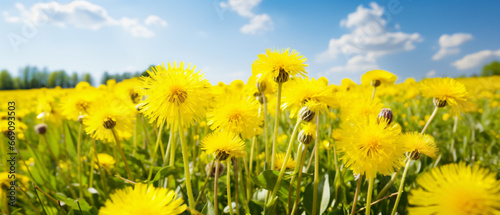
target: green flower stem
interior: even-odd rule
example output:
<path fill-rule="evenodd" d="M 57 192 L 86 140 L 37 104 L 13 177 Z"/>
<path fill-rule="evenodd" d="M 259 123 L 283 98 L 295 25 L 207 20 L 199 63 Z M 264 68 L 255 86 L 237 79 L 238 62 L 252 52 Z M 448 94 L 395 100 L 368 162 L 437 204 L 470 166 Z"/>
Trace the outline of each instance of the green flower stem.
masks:
<path fill-rule="evenodd" d="M 293 130 L 285 157 L 277 180 L 274 188 L 271 195 L 268 199 L 269 200 L 267 204 L 268 207 L 273 205 L 275 201 L 275 198 L 279 189 L 282 180 L 286 169 L 286 164 L 291 154 L 293 142 L 296 140 L 297 134 L 298 129 L 302 121 L 303 120 L 299 117 L 295 126 Z"/>
<path fill-rule="evenodd" d="M 237 215 L 240 215 L 238 203 L 239 202 L 238 197 L 239 196 L 238 193 L 239 189 L 238 188 L 238 161 L 235 157 L 234 162 L 234 169 L 235 185 L 235 199 Z"/>
<path fill-rule="evenodd" d="M 233 215 L 233 210 L 232 205 L 231 194 L 230 181 L 231 163 L 231 159 L 228 159 L 226 160 L 227 164 L 227 181 L 226 179 L 227 184 L 226 189 L 227 187 L 227 195 L 229 210 L 230 215 Z"/>
<path fill-rule="evenodd" d="M 436 114 L 439 108 L 439 107 L 436 106 L 432 114 L 426 124 L 421 132 L 421 134 L 424 134 L 425 131 L 429 125 L 431 121 L 432 121 Z"/>
<path fill-rule="evenodd" d="M 302 157 L 304 149 L 303 151 L 303 143 L 300 143 L 297 149 L 297 157 L 296 159 L 299 163 L 299 165 L 296 165 L 293 172 L 292 171 L 292 176 L 290 180 L 289 191 L 288 197 L 287 210 L 290 210 L 292 205 L 291 204 L 291 199 L 293 184 L 296 175 L 299 171 L 299 168 L 301 172 L 302 170 L 302 166 L 300 166 L 301 157 Z"/>
<path fill-rule="evenodd" d="M 175 132 L 172 132 L 172 137 L 170 145 L 170 149 L 169 166 L 170 166 L 174 167 L 175 165 L 176 146 L 176 136 Z M 168 185 L 170 188 L 174 188 L 175 186 L 175 180 L 172 174 L 168 178 Z"/>
<path fill-rule="evenodd" d="M 303 148 L 301 155 L 302 154 L 300 161 L 299 167 L 300 171 L 298 173 L 296 193 L 296 195 L 294 203 L 292 210 L 290 214 L 293 215 L 294 215 L 298 207 L 300 196 L 301 190 L 301 186 L 302 171 L 306 156 L 307 150 L 307 148 Z"/>
<path fill-rule="evenodd" d="M 105 197 L 107 197 L 108 193 L 109 193 L 106 185 L 107 183 L 107 178 L 106 173 L 101 166 L 98 158 L 98 154 L 97 147 L 95 139 L 92 139 L 92 142 L 95 154 L 95 159 L 97 162 L 98 169 L 101 176 L 102 176 L 103 180 L 101 180 Z"/>
<path fill-rule="evenodd" d="M 184 138 L 182 122 L 180 118 L 179 120 L 179 127 L 178 125 L 180 139 L 181 143 L 181 147 L 183 158 L 184 169 L 187 192 L 189 204 L 189 208 L 193 211 L 195 211 L 195 201 L 193 196 L 193 192 L 192 190 L 190 173 L 188 157 L 189 157 L 187 144 Z"/>
<path fill-rule="evenodd" d="M 407 160 L 403 173 L 400 185 L 396 199 L 396 201 L 393 208 L 391 215 L 394 215 L 396 212 L 401 196 L 401 195 L 403 191 L 405 179 L 407 172 L 409 166 L 412 160 L 413 159 L 407 158 Z"/>
<path fill-rule="evenodd" d="M 216 170 L 214 182 L 214 206 L 215 214 L 217 215 L 219 214 L 218 205 L 218 197 L 217 193 L 218 189 L 218 183 L 219 173 L 220 161 L 218 160 L 216 160 Z"/>
<path fill-rule="evenodd" d="M 133 142 L 133 147 L 132 156 L 135 156 L 136 152 L 137 144 L 137 140 L 138 124 L 137 126 L 139 119 L 140 118 L 136 118 L 134 125 Z"/>
<path fill-rule="evenodd" d="M 273 136 L 272 157 L 270 170 L 271 168 L 272 170 L 275 168 L 275 164 L 277 151 L 277 139 L 279 127 L 279 123 L 281 112 L 280 105 L 281 107 L 281 97 L 282 87 L 282 83 L 278 83 L 277 100 L 276 112 L 274 130 Z M 286 154 L 289 155 L 289 153 Z"/>
<path fill-rule="evenodd" d="M 203 193 L 207 184 L 209 178 L 212 172 L 212 168 L 214 167 L 215 160 L 212 160 L 211 164 L 210 165 L 209 172 L 208 172 L 203 185 L 201 190 L 200 191 L 196 200 L 195 204 L 198 204 L 199 200 L 200 200 Z"/>
<path fill-rule="evenodd" d="M 248 167 L 250 173 L 252 173 L 253 167 L 253 160 L 255 147 L 256 137 L 258 136 L 254 136 L 252 139 L 251 147 L 250 151 L 250 155 Z"/>
<path fill-rule="evenodd" d="M 269 161 L 268 142 L 267 123 L 267 100 L 264 93 L 262 94 L 263 98 L 263 104 L 264 120 L 263 131 L 265 146 L 265 158 L 264 169 L 266 170 L 268 169 Z"/>
<path fill-rule="evenodd" d="M 114 129 L 111 129 L 117 146 L 121 156 L 124 162 L 127 173 L 128 180 L 133 181 L 134 181 L 134 179 L 129 167 L 128 163 L 125 156 L 119 140 Z"/>
<path fill-rule="evenodd" d="M 163 124 L 161 124 L 158 131 L 158 134 L 154 150 L 151 156 L 152 160 L 151 161 L 151 167 L 149 172 L 148 175 L 147 181 L 149 182 L 151 179 L 154 167 L 156 156 L 158 148 L 161 143 L 161 135 L 163 127 Z"/>
<path fill-rule="evenodd" d="M 375 199 L 379 200 L 379 199 L 383 198 L 394 182 L 395 179 L 399 172 L 398 170 L 397 172 L 393 173 L 390 180 L 383 188 L 378 194 Z"/>
<path fill-rule="evenodd" d="M 369 184 L 367 196 L 366 209 L 366 215 L 370 215 L 371 213 L 370 214 L 371 208 L 371 203 L 373 190 L 374 178 L 370 178 L 369 180 Z"/>
<path fill-rule="evenodd" d="M 79 190 L 79 198 L 83 198 L 83 189 L 82 176 L 82 172 L 81 153 L 81 145 L 82 131 L 83 127 L 82 123 L 79 123 L 79 127 L 77 145 L 77 158 L 78 172 Z M 92 186 L 91 183 L 90 186 Z"/>
<path fill-rule="evenodd" d="M 319 155 L 320 157 L 319 150 L 320 148 L 318 143 L 319 137 L 319 113 L 317 113 L 316 120 L 316 136 L 315 143 L 316 147 L 315 156 L 314 177 L 313 194 L 313 202 L 312 215 L 316 215 L 317 214 L 318 202 L 318 198 L 317 196 L 320 177 L 319 174 Z"/>

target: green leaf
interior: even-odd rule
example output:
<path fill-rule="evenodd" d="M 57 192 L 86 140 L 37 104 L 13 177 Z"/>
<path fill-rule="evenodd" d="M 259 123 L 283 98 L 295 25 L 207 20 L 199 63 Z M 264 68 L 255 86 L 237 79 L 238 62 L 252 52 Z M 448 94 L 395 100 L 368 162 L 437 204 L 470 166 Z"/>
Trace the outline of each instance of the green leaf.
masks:
<path fill-rule="evenodd" d="M 169 166 L 165 166 L 167 167 L 164 167 L 159 170 L 158 171 L 155 176 L 152 180 L 151 182 L 155 182 L 163 178 L 165 178 L 172 174 L 174 174 L 176 171 L 175 167 Z"/>
<path fill-rule="evenodd" d="M 248 204 L 250 210 L 250 214 L 255 215 L 261 215 L 264 208 L 264 204 L 261 202 L 256 201 L 252 200 L 250 200 Z"/>
<path fill-rule="evenodd" d="M 252 177 L 252 181 L 256 184 L 267 190 L 272 192 L 274 188 L 279 175 L 279 171 L 269 170 L 267 170 L 263 172 L 257 177 L 251 176 Z M 290 183 L 286 180 L 282 180 L 279 187 L 278 194 L 282 200 L 286 201 L 288 197 L 288 192 Z"/>
<path fill-rule="evenodd" d="M 328 206 L 330 199 L 330 190 L 328 182 L 328 174 L 325 174 L 325 177 L 322 177 L 318 184 L 317 199 L 317 206 L 320 211 L 319 215 L 320 214 L 328 208 Z M 304 201 L 303 199 L 305 209 L 309 212 L 307 213 L 312 213 L 313 199 L 314 192 L 313 191 L 314 187 L 314 183 L 312 181 L 306 188 L 306 189 L 304 193 Z M 323 192 L 327 192 L 327 194 L 325 193 Z"/>

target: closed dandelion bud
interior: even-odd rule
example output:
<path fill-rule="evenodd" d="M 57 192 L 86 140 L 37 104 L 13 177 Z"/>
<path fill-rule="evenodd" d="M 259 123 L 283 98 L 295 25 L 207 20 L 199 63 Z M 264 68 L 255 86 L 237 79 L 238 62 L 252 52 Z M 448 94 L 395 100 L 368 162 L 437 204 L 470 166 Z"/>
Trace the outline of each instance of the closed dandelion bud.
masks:
<path fill-rule="evenodd" d="M 445 100 L 441 100 L 435 97 L 433 100 L 434 105 L 439 108 L 445 107 L 447 105 L 447 101 Z"/>
<path fill-rule="evenodd" d="M 35 133 L 36 132 L 38 134 L 44 135 L 47 131 L 47 124 L 43 123 L 41 123 L 34 126 Z"/>
<path fill-rule="evenodd" d="M 393 120 L 393 113 L 391 109 L 389 108 L 383 108 L 380 112 L 377 119 L 377 121 L 379 124 L 381 120 L 385 120 L 389 125 Z"/>
<path fill-rule="evenodd" d="M 298 141 L 302 143 L 307 145 L 311 143 L 313 140 L 313 135 L 308 134 L 305 130 L 301 130 L 298 136 Z"/>
<path fill-rule="evenodd" d="M 412 160 L 417 160 L 419 159 L 421 155 L 418 151 L 419 150 L 414 150 L 416 151 L 412 151 L 409 156 Z"/>
<path fill-rule="evenodd" d="M 267 84 L 264 82 L 258 82 L 257 80 L 256 85 L 256 86 L 259 91 L 260 92 L 264 92 L 266 89 L 267 88 Z"/>
<path fill-rule="evenodd" d="M 225 169 L 225 165 L 224 164 L 220 162 L 214 162 L 214 163 L 211 170 L 210 169 L 211 164 L 209 163 L 208 162 L 205 168 L 205 170 L 207 175 L 210 175 L 210 177 L 215 177 L 216 171 L 216 169 L 217 163 L 219 164 L 219 178 L 222 175 Z"/>
<path fill-rule="evenodd" d="M 314 112 L 311 110 L 306 106 L 304 106 L 299 112 L 299 116 L 303 121 L 308 122 L 312 121 L 313 120 L 315 116 L 315 112 Z"/>
<path fill-rule="evenodd" d="M 116 125 L 116 120 L 115 120 L 112 118 L 108 117 L 104 120 L 103 125 L 106 129 L 113 129 Z"/>
<path fill-rule="evenodd" d="M 289 74 L 283 69 L 281 67 L 279 73 L 277 77 L 274 77 L 274 81 L 278 83 L 283 83 L 287 81 L 288 81 L 289 77 Z"/>
<path fill-rule="evenodd" d="M 257 97 L 257 99 L 261 105 L 262 104 L 264 103 L 264 95 L 261 95 Z"/>
<path fill-rule="evenodd" d="M 371 84 L 373 87 L 377 87 L 380 86 L 381 82 L 380 80 L 373 80 L 371 83 Z"/>

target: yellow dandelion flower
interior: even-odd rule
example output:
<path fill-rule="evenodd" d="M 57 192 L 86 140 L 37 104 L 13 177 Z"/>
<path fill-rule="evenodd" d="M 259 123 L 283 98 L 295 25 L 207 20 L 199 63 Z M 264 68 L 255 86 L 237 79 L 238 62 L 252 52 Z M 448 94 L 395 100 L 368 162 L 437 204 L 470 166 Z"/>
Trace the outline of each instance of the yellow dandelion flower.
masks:
<path fill-rule="evenodd" d="M 239 95 L 233 94 L 228 95 L 223 95 L 210 111 L 208 115 L 208 124 L 210 124 L 212 130 L 225 130 L 241 136 L 244 140 L 250 138 L 262 132 L 261 126 L 263 122 L 262 116 L 259 116 L 259 104 L 254 99 L 250 100 L 250 97 L 245 98 Z"/>
<path fill-rule="evenodd" d="M 290 51 L 288 47 L 287 49 L 283 50 L 273 49 L 275 50 L 266 49 L 266 54 L 259 54 L 257 59 L 252 64 L 252 74 L 254 75 L 261 74 L 266 77 L 272 77 L 275 81 L 284 82 L 290 77 L 295 78 L 300 76 L 304 77 L 307 73 L 305 69 L 308 65 L 304 63 L 307 59 L 298 52 L 294 50 Z"/>
<path fill-rule="evenodd" d="M 290 109 L 291 117 L 296 117 L 300 109 L 308 102 L 313 102 L 317 105 L 308 105 L 309 109 L 316 113 L 323 112 L 327 111 L 329 107 L 337 106 L 337 99 L 334 93 L 333 85 L 328 86 L 324 81 L 319 80 L 304 78 L 298 78 L 286 83 L 284 89 L 282 100 L 283 104 L 281 107 L 284 109 Z"/>
<path fill-rule="evenodd" d="M 279 153 L 276 155 L 275 168 L 275 169 L 280 170 L 282 168 L 283 164 L 283 163 L 285 159 L 286 154 L 284 153 Z M 289 170 L 290 169 L 294 169 L 296 165 L 296 161 L 295 161 L 291 158 L 289 158 L 285 166 L 285 168 Z"/>
<path fill-rule="evenodd" d="M 358 86 L 355 82 L 348 78 L 343 78 L 345 79 L 342 79 L 340 88 L 345 91 L 348 91 L 357 86 Z"/>
<path fill-rule="evenodd" d="M 188 127 L 198 120 L 205 116 L 206 110 L 206 106 L 209 101 L 210 85 L 200 72 L 195 72 L 195 67 L 189 64 L 186 69 L 183 61 L 179 65 L 175 62 L 172 64 L 168 63 L 167 67 L 160 65 L 148 70 L 149 77 L 143 77 L 143 94 L 148 97 L 143 101 L 144 105 L 142 111 L 147 116 L 150 118 L 150 122 L 156 121 L 158 126 L 166 122 L 167 127 L 176 130 L 180 120 L 184 128 Z"/>
<path fill-rule="evenodd" d="M 112 129 L 114 129 L 118 138 L 121 140 L 130 138 L 132 136 L 131 132 L 133 129 L 133 122 L 135 121 L 134 110 L 129 107 L 117 102 L 111 97 L 109 98 L 105 98 L 95 104 L 91 108 L 87 117 L 83 121 L 84 125 L 86 126 L 85 131 L 95 139 L 107 142 L 113 142 L 114 140 Z"/>
<path fill-rule="evenodd" d="M 127 215 L 145 214 L 166 215 L 174 215 L 183 213 L 188 208 L 183 202 L 182 198 L 176 199 L 175 191 L 163 188 L 157 188 L 143 184 L 137 184 L 133 187 L 128 187 L 118 191 L 110 196 L 103 207 L 99 210 L 99 215 L 112 215 L 116 214 Z"/>
<path fill-rule="evenodd" d="M 384 105 L 376 98 L 373 100 L 367 97 L 360 94 L 351 94 L 344 98 L 344 102 L 341 103 L 341 117 L 342 121 L 348 121 L 353 118 L 356 118 L 360 116 L 377 116 Z"/>
<path fill-rule="evenodd" d="M 397 169 L 401 167 L 406 149 L 404 145 L 398 143 L 400 131 L 400 127 L 394 123 L 388 124 L 384 121 L 377 122 L 376 118 L 358 117 L 342 124 L 340 132 L 342 139 L 337 142 L 339 151 L 341 154 L 341 160 L 356 174 L 365 174 L 368 179 L 376 177 L 377 171 L 385 175 L 389 175 Z"/>
<path fill-rule="evenodd" d="M 96 99 L 98 95 L 98 92 L 93 90 L 86 90 L 84 91 L 77 91 L 73 93 L 68 94 L 65 98 L 62 99 L 61 106 L 62 115 L 68 119 L 76 121 L 80 115 L 86 115 L 89 113 L 89 109 Z"/>
<path fill-rule="evenodd" d="M 486 169 L 478 167 L 478 165 L 468 166 L 464 163 L 454 163 L 432 169 L 430 172 L 424 174 L 417 178 L 417 182 L 421 187 L 411 191 L 409 198 L 409 202 L 411 206 L 409 209 L 409 214 L 424 214 L 447 215 L 451 214 L 456 215 L 487 215 L 500 214 L 500 181 L 497 180 L 495 174 Z"/>
<path fill-rule="evenodd" d="M 221 161 L 227 160 L 227 158 L 244 156 L 246 154 L 245 147 L 245 143 L 236 135 L 227 131 L 221 131 L 219 132 L 214 132 L 206 136 L 202 141 L 201 145 L 203 150 L 206 150 L 206 154 L 214 154 L 215 157 Z"/>
<path fill-rule="evenodd" d="M 371 70 L 373 71 L 369 71 L 362 75 L 361 79 L 362 85 L 371 85 L 377 87 L 380 85 L 390 85 L 394 84 L 397 78 L 397 76 L 391 73 L 384 70 Z"/>
<path fill-rule="evenodd" d="M 433 137 L 427 134 L 421 134 L 418 132 L 410 132 L 402 135 L 400 141 L 402 144 L 406 144 L 407 148 L 407 152 L 411 154 L 412 158 L 414 158 L 418 159 L 420 155 L 420 154 L 424 154 L 434 159 L 436 158 L 438 151 L 436 144 Z"/>
<path fill-rule="evenodd" d="M 109 170 L 113 169 L 116 162 L 113 157 L 113 156 L 110 155 L 105 153 L 100 153 L 97 155 L 98 159 L 99 165 L 103 168 L 109 171 Z M 98 168 L 97 165 L 96 163 L 96 168 Z"/>
<path fill-rule="evenodd" d="M 461 83 L 451 78 L 446 77 L 444 78 L 435 78 L 423 80 L 421 83 L 421 88 L 422 96 L 429 98 L 434 98 L 438 100 L 444 104 L 444 106 L 449 106 L 453 108 L 458 111 L 463 108 L 467 107 L 467 97 L 468 95 L 466 87 Z"/>

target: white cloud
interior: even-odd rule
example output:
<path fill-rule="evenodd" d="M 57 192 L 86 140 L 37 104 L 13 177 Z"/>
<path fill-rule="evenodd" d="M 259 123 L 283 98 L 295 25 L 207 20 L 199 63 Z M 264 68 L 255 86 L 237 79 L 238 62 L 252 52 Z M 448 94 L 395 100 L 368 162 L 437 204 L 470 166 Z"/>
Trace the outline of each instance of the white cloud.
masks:
<path fill-rule="evenodd" d="M 428 78 L 434 77 L 436 75 L 436 71 L 434 70 L 430 70 L 428 73 L 427 72 L 425 77 Z"/>
<path fill-rule="evenodd" d="M 145 20 L 145 25 L 155 25 L 163 27 L 165 27 L 167 26 L 167 22 L 159 17 L 155 15 L 149 15 Z"/>
<path fill-rule="evenodd" d="M 221 2 L 220 5 L 221 8 L 229 8 L 237 13 L 241 16 L 250 19 L 250 23 L 246 24 L 240 28 L 240 32 L 247 34 L 256 34 L 264 32 L 273 30 L 274 26 L 272 20 L 270 16 L 266 14 L 255 14 L 252 10 L 261 3 L 262 0 L 228 0 L 228 2 Z"/>
<path fill-rule="evenodd" d="M 243 33 L 248 34 L 256 34 L 265 31 L 274 29 L 273 28 L 273 24 L 271 18 L 266 14 L 260 14 L 262 15 L 257 15 L 252 18 L 251 19 L 249 24 L 245 24 L 245 25 L 241 27 L 240 31 Z"/>
<path fill-rule="evenodd" d="M 440 48 L 438 52 L 431 58 L 434 60 L 439 60 L 449 55 L 458 54 L 460 51 L 459 46 L 462 46 L 461 45 L 469 40 L 473 39 L 473 37 L 471 34 L 461 33 L 457 33 L 452 35 L 444 34 L 439 38 L 439 42 Z"/>
<path fill-rule="evenodd" d="M 456 61 L 451 64 L 453 66 L 457 69 L 460 70 L 465 70 L 479 67 L 490 62 L 491 61 L 496 60 L 500 60 L 500 49 L 495 51 L 493 50 L 484 50 L 464 56 L 463 58 Z"/>
<path fill-rule="evenodd" d="M 330 39 L 328 49 L 318 55 L 316 59 L 321 62 L 327 62 L 336 59 L 340 56 L 344 56 L 347 60 L 346 66 L 336 66 L 330 69 L 329 72 L 347 71 L 350 72 L 366 72 L 367 70 L 379 68 L 376 62 L 379 57 L 386 55 L 400 52 L 414 50 L 415 44 L 424 40 L 418 33 L 390 32 L 388 28 L 388 23 L 384 16 L 384 9 L 376 3 L 370 3 L 370 8 L 366 8 L 361 5 L 358 6 L 355 12 L 349 14 L 346 19 L 340 20 L 340 26 L 348 28 L 351 32 L 343 35 L 338 38 L 334 38 Z"/>
<path fill-rule="evenodd" d="M 107 10 L 100 6 L 86 1 L 73 1 L 67 4 L 62 4 L 57 2 L 39 3 L 33 4 L 29 10 L 19 3 L 15 5 L 21 15 L 17 16 L 10 16 L 10 14 L 4 11 L 3 14 L 5 21 L 12 23 L 31 22 L 36 26 L 41 26 L 47 24 L 51 24 L 62 28 L 69 27 L 73 27 L 93 30 L 97 30 L 106 26 L 118 26 L 130 32 L 135 37 L 142 37 L 146 38 L 153 37 L 154 33 L 135 18 L 124 17 L 117 19 L 112 17 L 108 14 Z M 149 18 L 150 24 L 157 23 L 161 26 L 166 26 L 166 22 L 158 17 L 156 16 L 149 16 L 146 19 L 146 25 L 150 25 L 147 22 Z"/>

